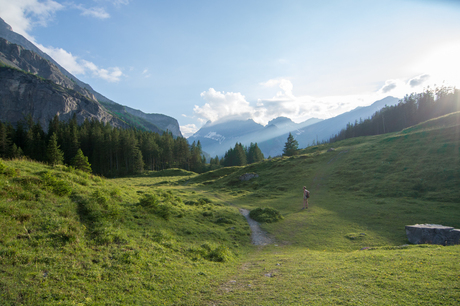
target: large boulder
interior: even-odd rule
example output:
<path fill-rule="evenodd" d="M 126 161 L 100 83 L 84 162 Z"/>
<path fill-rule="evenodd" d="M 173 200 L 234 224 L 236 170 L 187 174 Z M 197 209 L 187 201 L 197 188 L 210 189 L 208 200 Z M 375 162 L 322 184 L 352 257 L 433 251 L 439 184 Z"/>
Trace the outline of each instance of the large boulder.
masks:
<path fill-rule="evenodd" d="M 410 243 L 417 244 L 427 244 L 450 245 L 459 244 L 460 240 L 460 230 L 452 227 L 434 224 L 417 224 L 415 225 L 409 225 L 405 227 L 407 236 Z"/>

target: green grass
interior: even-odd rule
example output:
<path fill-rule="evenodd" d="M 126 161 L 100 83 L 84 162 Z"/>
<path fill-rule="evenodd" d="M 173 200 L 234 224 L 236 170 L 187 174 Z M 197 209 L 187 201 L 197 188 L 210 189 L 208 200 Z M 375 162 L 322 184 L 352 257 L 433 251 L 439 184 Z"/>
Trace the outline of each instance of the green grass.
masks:
<path fill-rule="evenodd" d="M 200 175 L 177 169 L 147 173 L 134 177 L 106 179 L 63 167 L 53 167 L 25 160 L 0 161 L 0 299 L 3 305 L 343 305 L 456 305 L 460 299 L 460 246 L 408 246 L 404 226 L 417 223 L 436 223 L 460 228 L 460 114 L 456 113 L 392 134 L 358 138 L 303 149 L 298 156 L 277 158 L 242 167 L 224 168 Z M 282 215 L 282 221 L 260 224 L 276 241 L 273 245 L 259 247 L 251 245 L 249 226 L 237 207 L 253 210 L 270 208 Z M 302 186 L 307 186 L 311 193 L 308 210 L 302 210 Z M 238 176 L 253 171 L 260 177 L 241 183 Z"/>

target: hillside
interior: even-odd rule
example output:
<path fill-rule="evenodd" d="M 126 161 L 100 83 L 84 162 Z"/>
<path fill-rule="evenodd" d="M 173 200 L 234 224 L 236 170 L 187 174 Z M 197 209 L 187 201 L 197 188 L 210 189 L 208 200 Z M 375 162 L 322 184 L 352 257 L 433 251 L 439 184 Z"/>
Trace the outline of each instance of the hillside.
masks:
<path fill-rule="evenodd" d="M 140 176 L 108 180 L 63 167 L 54 168 L 25 160 L 2 161 L 0 167 L 0 293 L 8 305 L 56 305 L 60 304 L 111 305 L 158 304 L 177 305 L 240 305 L 245 304 L 274 305 L 370 305 L 455 305 L 460 298 L 458 279 L 460 246 L 408 246 L 403 226 L 418 223 L 436 223 L 460 228 L 459 186 L 460 182 L 460 113 L 453 113 L 395 133 L 350 139 L 304 149 L 299 156 L 276 158 L 243 167 L 224 168 L 199 175 L 181 170 L 150 172 Z M 280 212 L 284 219 L 274 223 L 265 223 L 261 226 L 274 240 L 276 244 L 259 247 L 250 245 L 249 227 L 237 207 L 249 209 L 270 207 Z M 301 211 L 303 185 L 311 191 L 310 209 Z M 253 171 L 260 177 L 242 183 L 237 177 Z"/>

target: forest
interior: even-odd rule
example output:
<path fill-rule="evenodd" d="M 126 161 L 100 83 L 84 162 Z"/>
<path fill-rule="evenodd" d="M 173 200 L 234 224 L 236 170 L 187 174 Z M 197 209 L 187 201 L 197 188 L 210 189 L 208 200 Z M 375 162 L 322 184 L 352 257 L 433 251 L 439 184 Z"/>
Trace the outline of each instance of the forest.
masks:
<path fill-rule="evenodd" d="M 430 119 L 435 118 L 454 112 L 460 111 L 460 91 L 454 88 L 442 86 L 433 90 L 429 88 L 421 93 L 413 93 L 404 97 L 397 105 L 391 106 L 387 106 L 373 114 L 370 118 L 357 120 L 353 123 L 348 123 L 346 127 L 337 134 L 331 137 L 328 142 L 332 143 L 338 141 L 355 137 L 377 135 L 393 132 L 397 132 L 409 127 Z"/>
<path fill-rule="evenodd" d="M 185 138 L 181 137 L 174 138 L 170 131 L 162 134 L 134 129 L 126 129 L 116 128 L 102 122 L 85 120 L 82 125 L 78 125 L 75 116 L 68 122 L 60 121 L 57 115 L 50 122 L 48 132 L 44 131 L 40 123 L 36 122 L 29 116 L 15 127 L 10 124 L 0 122 L 0 158 L 18 158 L 24 156 L 34 160 L 54 164 L 66 164 L 109 177 L 127 175 L 139 173 L 145 170 L 152 170 L 156 171 L 171 168 L 179 168 L 199 173 L 225 166 L 244 165 L 263 160 L 264 156 L 256 144 L 251 144 L 249 148 L 239 144 L 235 144 L 235 149 L 230 149 L 221 160 L 217 155 L 207 163 L 201 147 L 200 141 L 189 144 Z"/>
<path fill-rule="evenodd" d="M 144 170 L 160 170 L 173 167 L 181 168 L 199 173 L 205 171 L 205 159 L 199 142 L 189 145 L 186 139 L 181 137 L 174 138 L 171 133 L 166 132 L 162 134 L 132 129 L 125 129 L 115 128 L 102 122 L 85 120 L 82 125 L 78 125 L 75 117 L 67 122 L 60 121 L 57 115 L 51 121 L 47 132 L 44 131 L 40 124 L 35 122 L 29 117 L 15 127 L 10 124 L 0 123 L 0 158 L 14 158 L 25 156 L 33 160 L 56 164 L 56 154 L 62 153 L 62 159 L 58 158 L 57 163 L 63 163 L 71 165 L 72 160 L 80 149 L 87 158 L 94 173 L 110 177 L 138 173 Z"/>

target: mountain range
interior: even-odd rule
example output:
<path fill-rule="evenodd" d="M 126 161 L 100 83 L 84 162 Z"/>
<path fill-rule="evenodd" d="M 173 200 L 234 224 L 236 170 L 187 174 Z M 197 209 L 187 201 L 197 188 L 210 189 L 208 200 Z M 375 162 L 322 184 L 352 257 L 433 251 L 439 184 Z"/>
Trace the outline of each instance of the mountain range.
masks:
<path fill-rule="evenodd" d="M 206 123 L 203 127 L 188 139 L 190 141 L 200 141 L 203 151 L 207 152 L 212 157 L 216 155 L 220 157 L 224 155 L 226 151 L 235 146 L 237 142 L 247 146 L 252 142 L 257 143 L 265 157 L 274 157 L 282 154 L 285 143 L 289 133 L 292 133 L 299 144 L 299 148 L 304 148 L 314 143 L 327 140 L 342 129 L 345 128 L 348 123 L 367 118 L 387 105 L 390 106 L 398 103 L 399 99 L 389 96 L 370 105 L 365 107 L 358 107 L 353 110 L 335 117 L 324 120 L 313 118 L 307 120 L 301 123 L 294 123 L 291 119 L 284 117 L 279 117 L 271 121 L 265 126 L 257 123 L 252 120 L 235 120 L 211 122 Z"/>
<path fill-rule="evenodd" d="M 132 127 L 159 133 L 170 131 L 175 137 L 182 136 L 177 119 L 161 114 L 147 114 L 135 109 L 114 102 L 96 91 L 89 85 L 79 80 L 23 36 L 14 32 L 12 28 L 0 18 L 0 50 L 1 76 L 0 91 L 1 107 L 0 120 L 10 122 L 14 124 L 18 121 L 23 119 L 25 114 L 31 114 L 34 121 L 39 121 L 46 130 L 49 120 L 58 114 L 63 121 L 76 114 L 78 122 L 82 122 L 86 118 L 92 118 L 112 124 L 113 126 Z"/>
<path fill-rule="evenodd" d="M 130 127 L 160 133 L 168 130 L 176 137 L 182 137 L 177 119 L 161 114 L 149 114 L 117 103 L 100 94 L 89 85 L 79 80 L 23 36 L 16 33 L 0 17 L 0 108 L 0 120 L 14 124 L 24 118 L 26 114 L 30 114 L 34 120 L 39 122 L 46 131 L 49 122 L 57 113 L 62 120 L 67 120 L 75 114 L 79 123 L 92 118 L 105 122 L 117 127 L 129 128 Z M 248 146 L 252 143 L 257 143 L 265 157 L 281 155 L 288 134 L 292 133 L 302 149 L 316 142 L 327 140 L 349 124 L 361 118 L 366 119 L 386 105 L 390 106 L 398 103 L 398 98 L 387 97 L 366 107 L 359 107 L 351 111 L 326 120 L 312 118 L 301 123 L 295 123 L 287 117 L 277 117 L 264 126 L 251 120 L 224 120 L 206 123 L 202 128 L 188 139 L 189 143 L 200 141 L 204 153 L 208 156 L 222 156 L 238 142 Z"/>

